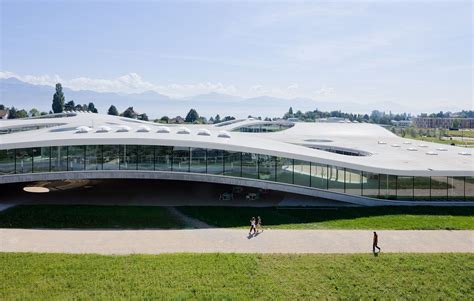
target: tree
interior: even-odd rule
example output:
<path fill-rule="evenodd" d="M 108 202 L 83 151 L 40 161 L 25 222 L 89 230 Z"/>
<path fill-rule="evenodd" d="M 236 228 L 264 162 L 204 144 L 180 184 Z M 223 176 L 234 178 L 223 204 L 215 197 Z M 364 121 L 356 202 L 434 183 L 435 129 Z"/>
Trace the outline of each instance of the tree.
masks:
<path fill-rule="evenodd" d="M 149 120 L 147 114 L 145 113 L 141 113 L 143 114 L 140 114 L 137 116 L 139 120 L 147 121 Z"/>
<path fill-rule="evenodd" d="M 92 112 L 93 113 L 98 113 L 98 111 L 95 107 L 94 103 L 90 102 L 88 105 L 88 111 Z"/>
<path fill-rule="evenodd" d="M 191 109 L 188 113 L 185 119 L 185 122 L 190 123 L 192 123 L 199 119 L 199 115 L 195 109 Z"/>
<path fill-rule="evenodd" d="M 40 114 L 40 113 L 36 108 L 32 108 L 29 112 L 29 116 L 33 117 L 41 115 Z"/>
<path fill-rule="evenodd" d="M 59 113 L 63 112 L 65 99 L 64 95 L 62 91 L 62 85 L 59 83 L 57 83 L 56 86 L 56 92 L 53 96 L 52 109 L 54 113 Z"/>
<path fill-rule="evenodd" d="M 2 104 L 0 104 L 0 110 L 5 110 L 5 106 Z"/>
<path fill-rule="evenodd" d="M 133 109 L 133 107 L 128 107 L 121 115 L 121 116 L 129 118 L 135 118 L 133 119 L 137 118 L 137 114 Z"/>
<path fill-rule="evenodd" d="M 17 117 L 17 112 L 16 108 L 12 106 L 9 111 L 8 119 L 16 119 Z"/>
<path fill-rule="evenodd" d="M 78 104 L 74 107 L 74 111 L 78 111 L 79 112 L 83 110 L 83 109 L 82 105 Z"/>
<path fill-rule="evenodd" d="M 64 109 L 66 111 L 74 111 L 75 105 L 74 101 L 72 99 L 70 102 L 69 100 L 66 104 L 65 102 Z"/>
<path fill-rule="evenodd" d="M 161 123 L 167 123 L 165 124 L 169 123 L 169 119 L 170 120 L 168 116 L 164 116 L 158 121 Z"/>
<path fill-rule="evenodd" d="M 119 114 L 117 108 L 113 105 L 111 105 L 108 110 L 108 113 L 106 114 L 111 115 L 118 116 Z"/>
<path fill-rule="evenodd" d="M 18 111 L 17 110 L 16 118 L 27 118 L 28 116 L 28 112 L 26 110 L 22 109 Z"/>
<path fill-rule="evenodd" d="M 221 122 L 221 119 L 219 114 L 217 114 L 214 119 L 214 123 L 216 123 L 216 124 Z"/>

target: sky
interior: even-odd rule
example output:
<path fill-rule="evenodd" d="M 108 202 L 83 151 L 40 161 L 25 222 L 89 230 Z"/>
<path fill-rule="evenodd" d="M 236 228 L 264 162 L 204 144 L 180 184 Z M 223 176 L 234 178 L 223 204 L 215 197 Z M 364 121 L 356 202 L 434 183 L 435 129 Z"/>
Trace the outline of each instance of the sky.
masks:
<path fill-rule="evenodd" d="M 303 97 L 317 100 L 362 103 L 391 102 L 425 109 L 451 104 L 468 109 L 473 109 L 472 45 L 473 7 L 472 1 L 290 1 L 87 1 L 47 1 L 1 0 L 0 78 L 14 77 L 30 83 L 52 85 L 59 81 L 66 87 L 76 90 L 84 89 L 102 92 L 135 93 L 151 90 L 173 97 L 189 97 L 194 95 L 215 92 L 244 97 L 253 97 L 265 95 L 290 99 Z"/>

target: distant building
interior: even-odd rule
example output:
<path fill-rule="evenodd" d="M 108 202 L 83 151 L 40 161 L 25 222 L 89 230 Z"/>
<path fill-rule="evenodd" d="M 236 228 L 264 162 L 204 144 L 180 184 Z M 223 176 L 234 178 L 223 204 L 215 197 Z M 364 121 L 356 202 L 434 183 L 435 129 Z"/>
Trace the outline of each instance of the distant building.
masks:
<path fill-rule="evenodd" d="M 180 116 L 177 116 L 177 117 L 170 119 L 169 122 L 171 124 L 180 124 L 184 123 L 185 120 Z"/>
<path fill-rule="evenodd" d="M 474 129 L 474 118 L 445 118 L 423 117 L 417 117 L 413 119 L 413 123 L 416 127 L 423 128 L 453 128 Z"/>
<path fill-rule="evenodd" d="M 329 117 L 327 118 L 319 118 L 315 120 L 315 122 L 324 123 L 350 123 L 352 122 L 348 119 L 341 117 Z"/>
<path fill-rule="evenodd" d="M 391 120 L 391 123 L 396 126 L 403 127 L 407 127 L 412 125 L 412 121 L 410 120 Z"/>

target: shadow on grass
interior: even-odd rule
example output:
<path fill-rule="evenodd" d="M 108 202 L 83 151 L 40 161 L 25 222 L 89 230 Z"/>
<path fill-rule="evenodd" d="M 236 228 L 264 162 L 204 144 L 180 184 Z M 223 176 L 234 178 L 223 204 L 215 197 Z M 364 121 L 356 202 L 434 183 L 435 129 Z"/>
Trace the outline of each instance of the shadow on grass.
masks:
<path fill-rule="evenodd" d="M 416 225 L 406 225 L 407 220 L 418 223 L 420 229 L 428 229 L 431 222 L 433 229 L 466 229 L 465 222 L 474 222 L 474 207 L 360 207 L 338 208 L 305 208 L 285 209 L 273 207 L 256 208 L 246 207 L 177 207 L 180 211 L 189 216 L 196 218 L 216 227 L 248 227 L 251 216 L 262 216 L 264 226 L 282 226 L 289 225 L 316 224 L 320 223 L 323 228 L 365 228 L 370 230 L 371 226 L 387 229 L 417 229 Z M 444 223 L 436 224 L 437 220 Z M 379 223 L 385 221 L 385 226 Z"/>
<path fill-rule="evenodd" d="M 306 229 L 474 229 L 474 207 L 368 207 L 346 208 L 310 208 L 284 209 L 272 207 L 187 207 L 175 207 L 187 216 L 195 218 L 215 227 L 223 228 L 248 227 L 250 218 L 254 216 L 261 216 L 265 227 Z M 187 226 L 164 207 L 146 206 L 102 206 L 80 205 L 22 205 L 7 209 L 0 213 L 0 228 L 47 229 L 183 229 Z"/>

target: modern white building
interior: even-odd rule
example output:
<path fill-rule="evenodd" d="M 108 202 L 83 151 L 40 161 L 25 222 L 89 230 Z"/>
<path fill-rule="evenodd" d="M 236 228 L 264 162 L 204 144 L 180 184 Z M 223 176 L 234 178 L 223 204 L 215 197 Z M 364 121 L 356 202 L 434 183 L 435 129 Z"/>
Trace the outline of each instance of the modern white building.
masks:
<path fill-rule="evenodd" d="M 88 113 L 62 113 L 32 118 L 0 121 L 0 184 L 43 180 L 128 178 L 133 179 L 161 179 L 217 183 L 253 187 L 294 193 L 363 205 L 474 205 L 474 153 L 471 149 L 407 139 L 399 137 L 377 125 L 360 123 L 311 123 L 280 121 L 270 122 L 251 119 L 235 120 L 214 125 L 165 125 L 114 116 Z"/>

